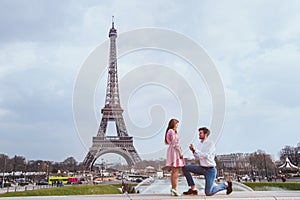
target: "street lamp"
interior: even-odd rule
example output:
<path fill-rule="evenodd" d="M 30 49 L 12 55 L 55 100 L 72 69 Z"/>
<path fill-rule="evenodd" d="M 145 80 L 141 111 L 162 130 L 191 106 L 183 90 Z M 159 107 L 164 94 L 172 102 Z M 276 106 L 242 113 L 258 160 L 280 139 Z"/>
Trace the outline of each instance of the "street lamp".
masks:
<path fill-rule="evenodd" d="M 265 172 L 267 180 L 268 182 L 268 175 L 266 163 L 266 159 L 265 156 L 266 156 L 264 152 L 263 156 L 264 162 Z"/>
<path fill-rule="evenodd" d="M 46 177 L 48 183 L 49 180 L 49 163 L 47 161 L 46 172 Z"/>
<path fill-rule="evenodd" d="M 4 159 L 4 167 L 3 172 L 2 183 L 1 187 L 2 186 L 3 189 L 4 187 L 4 181 L 5 177 L 6 165 L 7 164 L 6 161 L 6 157 L 7 156 L 3 155 Z"/>
<path fill-rule="evenodd" d="M 102 157 L 101 161 L 102 159 L 101 167 L 101 171 L 102 181 L 103 183 L 104 177 L 103 173 L 104 169 L 104 159 Z"/>
<path fill-rule="evenodd" d="M 38 161 L 37 172 L 37 182 L 41 181 L 40 180 L 40 171 L 39 173 L 40 169 L 40 163 Z"/>
<path fill-rule="evenodd" d="M 26 159 L 24 163 L 25 164 L 25 168 L 24 179 L 26 183 L 27 181 L 26 180 L 28 179 L 27 174 L 28 168 L 27 164 L 28 166 L 28 162 Z"/>

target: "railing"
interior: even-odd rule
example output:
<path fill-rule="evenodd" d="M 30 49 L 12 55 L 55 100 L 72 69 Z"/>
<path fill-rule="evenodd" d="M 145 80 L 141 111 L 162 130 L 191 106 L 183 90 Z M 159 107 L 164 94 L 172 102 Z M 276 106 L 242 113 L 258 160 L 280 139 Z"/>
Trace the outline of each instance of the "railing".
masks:
<path fill-rule="evenodd" d="M 94 139 L 93 140 L 95 141 L 99 140 L 97 141 L 108 140 L 123 141 L 132 141 L 132 138 L 134 137 L 126 136 L 103 136 L 105 137 L 101 136 L 97 136 L 92 138 Z"/>
<path fill-rule="evenodd" d="M 30 190 L 35 190 L 45 188 L 49 188 L 56 187 L 58 186 L 46 185 L 27 185 L 23 186 L 12 186 L 8 187 L 0 188 L 0 193 L 17 192 L 25 191 Z"/>

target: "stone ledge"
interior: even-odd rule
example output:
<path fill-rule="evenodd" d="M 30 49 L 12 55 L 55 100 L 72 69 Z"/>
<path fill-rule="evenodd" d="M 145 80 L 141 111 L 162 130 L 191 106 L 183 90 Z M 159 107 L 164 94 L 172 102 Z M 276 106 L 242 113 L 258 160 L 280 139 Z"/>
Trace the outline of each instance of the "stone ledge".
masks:
<path fill-rule="evenodd" d="M 196 196 L 181 196 L 177 197 L 166 194 L 130 194 L 108 195 L 92 195 L 72 196 L 74 195 L 68 196 L 51 196 L 35 197 L 37 196 L 31 197 L 16 197 L 0 198 L 6 200 L 35 200 L 39 199 L 48 200 L 89 200 L 175 200 L 173 199 L 180 200 L 184 199 L 195 200 L 211 199 L 238 200 L 300 200 L 300 191 L 255 191 L 253 192 L 234 192 L 229 195 L 224 194 L 226 193 L 221 192 L 213 196 L 205 196 L 204 194 L 200 194 Z"/>

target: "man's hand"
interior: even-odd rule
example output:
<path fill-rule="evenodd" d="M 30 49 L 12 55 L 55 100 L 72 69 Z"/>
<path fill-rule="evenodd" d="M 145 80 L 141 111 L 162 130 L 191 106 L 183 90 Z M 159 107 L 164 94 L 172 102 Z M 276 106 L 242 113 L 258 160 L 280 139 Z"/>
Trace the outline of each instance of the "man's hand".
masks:
<path fill-rule="evenodd" d="M 193 154 L 195 152 L 195 148 L 193 144 L 190 144 L 189 148 L 192 152 Z"/>

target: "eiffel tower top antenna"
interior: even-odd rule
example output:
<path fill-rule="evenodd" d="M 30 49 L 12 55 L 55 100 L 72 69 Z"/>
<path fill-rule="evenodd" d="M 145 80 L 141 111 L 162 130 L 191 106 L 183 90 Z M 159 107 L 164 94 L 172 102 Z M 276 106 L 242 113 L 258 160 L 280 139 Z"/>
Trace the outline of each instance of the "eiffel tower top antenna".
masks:
<path fill-rule="evenodd" d="M 106 94 L 105 107 L 120 107 L 119 89 L 118 84 L 117 62 L 116 41 L 117 35 L 117 31 L 114 27 L 114 16 L 112 16 L 112 26 L 109 32 L 110 44 L 110 49 L 108 73 L 107 87 Z"/>

